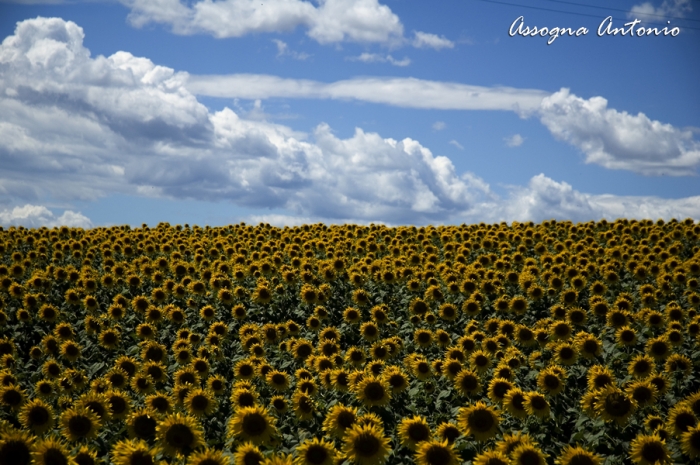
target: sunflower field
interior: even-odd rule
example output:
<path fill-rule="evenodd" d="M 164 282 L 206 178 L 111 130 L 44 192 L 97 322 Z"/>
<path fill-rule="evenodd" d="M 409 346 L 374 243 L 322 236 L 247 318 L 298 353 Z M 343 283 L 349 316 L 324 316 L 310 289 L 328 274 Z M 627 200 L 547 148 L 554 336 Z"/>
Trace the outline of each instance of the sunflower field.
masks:
<path fill-rule="evenodd" d="M 700 225 L 693 220 L 618 220 L 574 224 L 566 221 L 413 227 L 311 225 L 279 228 L 267 224 L 206 227 L 160 223 L 156 228 L 123 226 L 93 229 L 0 227 L 0 465 L 341 465 L 417 464 L 422 465 L 586 465 L 694 463 L 700 459 Z"/>

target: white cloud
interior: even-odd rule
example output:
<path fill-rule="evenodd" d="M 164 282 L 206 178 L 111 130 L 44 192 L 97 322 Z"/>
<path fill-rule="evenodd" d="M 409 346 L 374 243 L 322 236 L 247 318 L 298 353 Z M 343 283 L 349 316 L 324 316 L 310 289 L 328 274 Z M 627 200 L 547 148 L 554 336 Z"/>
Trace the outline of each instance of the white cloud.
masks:
<path fill-rule="evenodd" d="M 388 62 L 395 66 L 405 67 L 409 65 L 411 61 L 408 57 L 404 57 L 401 61 L 394 58 L 390 55 L 384 55 L 373 53 L 366 52 L 356 57 L 346 57 L 346 60 L 353 61 L 361 61 L 366 63 L 379 62 Z"/>
<path fill-rule="evenodd" d="M 318 6 L 311 2 L 300 0 L 267 0 L 260 2 L 246 0 L 196 1 L 190 7 L 179 0 L 121 0 L 131 11 L 128 18 L 133 26 L 140 27 L 150 23 L 159 23 L 169 25 L 174 33 L 183 35 L 200 33 L 209 34 L 218 38 L 239 37 L 253 33 L 290 32 L 299 27 L 306 28 L 308 36 L 322 44 L 346 41 L 395 45 L 403 41 L 403 27 L 398 17 L 385 5 L 379 4 L 378 0 L 324 0 L 317 2 Z"/>
<path fill-rule="evenodd" d="M 410 108 L 467 110 L 504 110 L 520 112 L 532 112 L 538 110 L 543 99 L 550 94 L 544 91 L 532 89 L 519 89 L 507 87 L 486 87 L 447 82 L 432 81 L 413 78 L 354 78 L 330 83 L 301 79 L 291 79 L 268 75 L 243 74 L 231 75 L 190 75 L 185 86 L 191 92 L 198 95 L 229 98 L 262 99 L 277 97 L 286 98 L 351 99 Z"/>
<path fill-rule="evenodd" d="M 464 150 L 464 148 L 458 141 L 454 140 L 450 140 L 449 143 L 454 146 L 461 150 Z"/>
<path fill-rule="evenodd" d="M 433 130 L 438 131 L 444 130 L 446 127 L 446 123 L 442 121 L 436 121 L 432 126 Z"/>
<path fill-rule="evenodd" d="M 417 48 L 431 48 L 438 50 L 444 48 L 454 48 L 454 43 L 444 37 L 445 36 L 440 37 L 434 34 L 416 31 L 414 34 L 414 38 L 412 42 L 412 45 Z"/>
<path fill-rule="evenodd" d="M 639 19 L 643 21 L 656 22 L 661 22 L 674 17 L 678 17 L 682 18 L 688 15 L 692 10 L 691 0 L 664 0 L 662 4 L 657 8 L 650 2 L 646 2 L 633 6 L 627 16 L 631 19 Z"/>
<path fill-rule="evenodd" d="M 11 209 L 0 210 L 0 225 L 5 226 L 24 226 L 29 228 L 64 226 L 87 228 L 93 227 L 91 221 L 85 216 L 78 212 L 74 212 L 70 210 L 66 210 L 58 217 L 46 207 L 27 204 L 21 207 L 18 206 Z"/>
<path fill-rule="evenodd" d="M 541 121 L 557 139 L 563 140 L 579 148 L 585 155 L 587 163 L 595 163 L 610 169 L 624 169 L 647 175 L 684 175 L 693 174 L 700 163 L 700 144 L 693 139 L 692 131 L 678 129 L 671 125 L 652 120 L 642 113 L 635 115 L 607 108 L 607 100 L 601 97 L 593 97 L 587 100 L 571 94 L 568 89 L 562 89 L 543 100 L 539 112 Z"/>
<path fill-rule="evenodd" d="M 524 140 L 524 138 L 519 134 L 514 134 L 514 135 L 504 138 L 505 143 L 509 147 L 517 147 L 523 144 Z"/>
<path fill-rule="evenodd" d="M 273 39 L 273 41 L 276 45 L 278 52 L 276 57 L 289 56 L 294 59 L 301 60 L 305 60 L 311 56 L 304 52 L 297 52 L 289 49 L 288 44 L 278 39 Z"/>
<path fill-rule="evenodd" d="M 89 219 L 70 210 L 57 217 L 40 205 L 43 199 L 92 199 L 117 193 L 167 198 L 233 202 L 239 206 L 288 212 L 286 216 L 319 219 L 329 223 L 383 221 L 390 224 L 417 224 L 526 218 L 536 219 L 556 215 L 577 219 L 624 213 L 628 217 L 682 215 L 700 217 L 699 198 L 676 200 L 586 195 L 542 175 L 534 178 L 526 188 L 514 189 L 508 198 L 499 198 L 484 180 L 471 173 L 458 173 L 447 157 L 435 155 L 419 142 L 407 137 L 399 141 L 357 128 L 350 138 L 338 138 L 327 124 L 319 124 L 311 134 L 297 132 L 288 127 L 241 116 L 229 108 L 210 113 L 187 89 L 185 75 L 124 52 L 92 58 L 82 42 L 84 33 L 76 24 L 58 19 L 37 18 L 19 23 L 14 34 L 0 44 L 0 202 L 4 205 L 31 205 L 3 212 L 2 221 L 25 221 L 29 224 L 89 224 Z M 385 80 L 367 80 L 320 87 L 331 96 L 358 95 L 366 99 L 379 98 Z M 447 101 L 444 84 L 415 80 L 398 80 L 399 91 L 388 85 L 394 96 L 407 95 L 406 89 L 414 90 L 427 106 L 430 93 Z M 559 108 L 565 102 L 575 107 L 578 100 L 565 94 L 552 100 L 542 119 L 561 110 L 564 129 L 577 128 L 580 121 Z M 319 84 L 282 80 L 281 92 L 317 92 Z M 262 102 L 251 110 L 263 114 Z M 256 90 L 270 91 L 269 81 Z M 447 89 L 464 90 L 458 85 L 448 84 Z M 363 95 L 360 82 L 369 83 Z"/>

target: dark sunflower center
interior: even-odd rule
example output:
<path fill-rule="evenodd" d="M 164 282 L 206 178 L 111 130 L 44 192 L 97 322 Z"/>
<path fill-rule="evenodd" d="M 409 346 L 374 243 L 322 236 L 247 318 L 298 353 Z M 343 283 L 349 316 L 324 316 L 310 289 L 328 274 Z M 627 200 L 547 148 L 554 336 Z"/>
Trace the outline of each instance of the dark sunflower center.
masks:
<path fill-rule="evenodd" d="M 682 432 L 686 432 L 690 428 L 694 426 L 697 422 L 695 417 L 692 413 L 688 412 L 683 412 L 678 414 L 675 419 L 674 424 L 677 429 Z"/>
<path fill-rule="evenodd" d="M 359 435 L 354 442 L 354 450 L 356 454 L 362 457 L 374 457 L 380 450 L 381 444 L 379 439 L 372 434 L 368 433 L 364 433 Z"/>
<path fill-rule="evenodd" d="M 662 443 L 655 441 L 645 444 L 642 448 L 641 455 L 648 463 L 662 462 L 666 455 Z"/>
<path fill-rule="evenodd" d="M 560 382 L 559 378 L 555 375 L 551 374 L 549 374 L 544 377 L 544 383 L 547 388 L 551 390 L 554 390 L 560 387 Z"/>
<path fill-rule="evenodd" d="M 524 410 L 524 404 L 525 400 L 523 395 L 521 394 L 517 394 L 512 397 L 512 399 L 511 404 L 518 410 Z"/>
<path fill-rule="evenodd" d="M 520 455 L 518 463 L 521 465 L 540 465 L 540 458 L 539 454 L 535 451 L 531 450 L 526 450 Z"/>
<path fill-rule="evenodd" d="M 146 415 L 141 415 L 135 419 L 133 425 L 136 436 L 142 439 L 146 439 L 150 438 L 154 436 L 156 432 L 156 428 L 157 424 L 156 420 Z"/>
<path fill-rule="evenodd" d="M 30 410 L 29 415 L 29 420 L 30 424 L 37 426 L 41 426 L 46 424 L 49 420 L 50 416 L 48 411 L 43 407 L 35 407 Z"/>
<path fill-rule="evenodd" d="M 429 448 L 425 456 L 425 461 L 427 465 L 444 465 L 450 463 L 451 456 L 448 449 L 443 446 L 439 445 L 434 445 Z"/>
<path fill-rule="evenodd" d="M 344 429 L 348 429 L 354 424 L 356 420 L 356 416 L 350 411 L 342 411 L 337 418 L 337 424 Z"/>
<path fill-rule="evenodd" d="M 104 407 L 100 402 L 93 401 L 86 403 L 86 406 L 101 418 L 103 418 L 106 413 L 106 411 Z"/>
<path fill-rule="evenodd" d="M 127 404 L 124 398 L 116 396 L 109 399 L 110 405 L 110 409 L 113 414 L 120 414 L 124 412 L 127 408 Z"/>
<path fill-rule="evenodd" d="M 246 415 L 243 419 L 242 424 L 242 429 L 245 434 L 252 437 L 256 437 L 261 435 L 266 431 L 268 424 L 264 417 L 256 413 Z"/>
<path fill-rule="evenodd" d="M 173 447 L 182 449 L 191 446 L 195 440 L 195 436 L 191 429 L 187 425 L 179 424 L 175 424 L 169 428 L 165 436 L 166 442 Z"/>
<path fill-rule="evenodd" d="M 259 453 L 255 452 L 250 452 L 246 453 L 243 459 L 243 464 L 246 465 L 258 465 L 262 462 L 262 458 Z"/>
<path fill-rule="evenodd" d="M 533 397 L 530 402 L 532 407 L 536 410 L 542 410 L 546 408 L 547 406 L 546 400 L 544 398 L 537 396 L 539 397 Z"/>
<path fill-rule="evenodd" d="M 0 448 L 0 462 L 5 463 L 10 463 L 20 465 L 28 465 L 31 460 L 31 451 L 24 441 L 13 440 L 15 441 L 9 441 L 3 444 Z"/>
<path fill-rule="evenodd" d="M 67 457 L 65 455 L 60 449 L 54 448 L 50 448 L 42 454 L 43 463 L 46 465 L 67 465 L 68 463 Z"/>
<path fill-rule="evenodd" d="M 142 451 L 135 451 L 130 455 L 129 460 L 129 465 L 153 465 L 153 459 L 150 454 Z"/>
<path fill-rule="evenodd" d="M 198 395 L 193 397 L 191 404 L 193 410 L 198 411 L 205 411 L 210 404 L 209 400 L 206 396 Z"/>
<path fill-rule="evenodd" d="M 71 433 L 76 436 L 81 437 L 87 436 L 90 432 L 92 428 L 93 424 L 90 418 L 81 415 L 77 415 L 70 418 L 68 423 L 68 427 Z"/>
<path fill-rule="evenodd" d="M 608 396 L 605 400 L 605 411 L 609 414 L 614 417 L 622 417 L 629 413 L 632 407 L 631 401 L 627 397 L 619 393 L 615 393 Z"/>
<path fill-rule="evenodd" d="M 574 358 L 575 354 L 574 350 L 569 347 L 565 347 L 560 350 L 560 358 L 564 360 L 570 360 Z"/>
<path fill-rule="evenodd" d="M 409 426 L 408 431 L 408 435 L 414 442 L 418 442 L 427 440 L 430 436 L 430 430 L 424 424 L 420 423 L 414 423 Z"/>
<path fill-rule="evenodd" d="M 648 361 L 646 360 L 639 360 L 641 361 L 637 361 L 634 367 L 634 371 L 638 373 L 645 373 L 650 370 L 650 365 Z"/>
<path fill-rule="evenodd" d="M 512 387 L 509 383 L 500 382 L 495 384 L 493 392 L 497 398 L 502 399 Z"/>
<path fill-rule="evenodd" d="M 325 462 L 328 458 L 329 454 L 326 448 L 318 445 L 314 445 L 309 448 L 305 454 L 305 458 L 308 463 L 315 464 L 321 464 Z"/>
<path fill-rule="evenodd" d="M 248 407 L 253 406 L 255 402 L 255 398 L 251 393 L 246 391 L 246 392 L 241 393 L 238 398 L 238 405 L 242 407 Z"/>
<path fill-rule="evenodd" d="M 475 365 L 479 367 L 487 366 L 489 362 L 489 358 L 483 355 L 477 355 L 474 360 Z"/>
<path fill-rule="evenodd" d="M 372 382 L 367 385 L 364 390 L 364 393 L 367 399 L 371 401 L 378 401 L 384 398 L 386 393 L 384 388 L 381 384 L 376 382 Z"/>
<path fill-rule="evenodd" d="M 476 410 L 469 415 L 468 422 L 470 429 L 474 430 L 478 432 L 486 432 L 490 430 L 495 424 L 494 418 L 490 412 L 485 410 Z"/>
<path fill-rule="evenodd" d="M 567 464 L 572 465 L 595 465 L 597 462 L 592 459 L 589 455 L 579 454 L 575 454 L 577 455 L 572 456 Z"/>
<path fill-rule="evenodd" d="M 692 450 L 696 452 L 700 450 L 700 431 L 694 431 L 690 436 L 688 442 L 690 445 Z"/>
<path fill-rule="evenodd" d="M 651 345 L 651 349 L 652 353 L 656 355 L 661 356 L 667 353 L 668 352 L 668 348 L 667 344 L 663 341 L 656 341 Z"/>

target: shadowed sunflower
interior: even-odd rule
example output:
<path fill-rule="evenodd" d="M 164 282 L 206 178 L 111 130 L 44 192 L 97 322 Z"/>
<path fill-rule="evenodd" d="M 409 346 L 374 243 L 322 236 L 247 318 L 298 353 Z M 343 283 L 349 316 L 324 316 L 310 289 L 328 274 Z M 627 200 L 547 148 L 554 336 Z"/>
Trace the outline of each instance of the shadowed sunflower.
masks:
<path fill-rule="evenodd" d="M 316 411 L 316 404 L 313 399 L 308 393 L 301 390 L 297 390 L 292 397 L 292 403 L 294 412 L 298 419 L 303 420 L 307 420 L 311 419 Z"/>
<path fill-rule="evenodd" d="M 9 428 L 0 438 L 0 463 L 11 465 L 29 465 L 32 461 L 32 453 L 34 450 L 34 438 L 28 432 L 22 431 L 17 431 Z"/>
<path fill-rule="evenodd" d="M 564 388 L 563 376 L 561 376 L 559 371 L 554 366 L 550 366 L 540 372 L 537 379 L 537 384 L 540 389 L 549 395 L 554 396 L 562 392 Z"/>
<path fill-rule="evenodd" d="M 524 443 L 514 449 L 511 455 L 511 465 L 546 465 L 546 456 L 539 448 L 532 444 Z"/>
<path fill-rule="evenodd" d="M 53 428 L 54 422 L 53 408 L 41 399 L 34 399 L 22 406 L 18 418 L 24 427 L 31 430 L 35 435 L 40 435 Z"/>
<path fill-rule="evenodd" d="M 131 439 L 138 439 L 149 440 L 154 437 L 156 434 L 158 423 L 156 417 L 150 409 L 140 408 L 129 415 L 126 421 L 126 427 L 127 433 Z"/>
<path fill-rule="evenodd" d="M 524 391 L 517 387 L 508 390 L 503 400 L 503 405 L 506 411 L 511 415 L 516 418 L 522 419 L 527 417 L 528 413 L 525 407 L 526 400 Z"/>
<path fill-rule="evenodd" d="M 559 457 L 554 461 L 558 465 L 601 465 L 603 460 L 599 455 L 577 446 L 573 446 L 567 445 L 561 452 Z"/>
<path fill-rule="evenodd" d="M 259 406 L 238 408 L 229 422 L 229 437 L 251 442 L 256 445 L 268 443 L 272 435 L 275 434 L 275 419 L 269 416 L 267 411 Z"/>
<path fill-rule="evenodd" d="M 696 426 L 698 422 L 691 407 L 684 402 L 674 405 L 668 414 L 668 419 L 666 425 L 667 428 L 674 436 L 679 437 L 683 433 Z"/>
<path fill-rule="evenodd" d="M 323 430 L 327 433 L 332 435 L 337 438 L 342 439 L 348 429 L 350 429 L 357 421 L 357 407 L 349 407 L 342 404 L 336 404 L 330 409 L 325 418 L 323 424 Z"/>
<path fill-rule="evenodd" d="M 355 389 L 355 393 L 359 401 L 368 407 L 375 406 L 383 406 L 388 404 L 391 398 L 391 387 L 389 384 L 384 378 L 375 376 L 365 376 L 358 384 Z"/>
<path fill-rule="evenodd" d="M 75 453 L 73 458 L 76 464 L 77 465 L 97 465 L 100 463 L 97 456 L 97 451 L 93 448 L 86 446 L 81 446 Z"/>
<path fill-rule="evenodd" d="M 258 465 L 262 464 L 265 457 L 258 447 L 254 443 L 247 442 L 238 446 L 234 455 L 234 465 Z"/>
<path fill-rule="evenodd" d="M 33 455 L 35 465 L 75 465 L 75 462 L 71 456 L 70 452 L 63 441 L 55 438 L 49 438 L 38 441 L 34 447 L 34 451 Z"/>
<path fill-rule="evenodd" d="M 696 426 L 688 429 L 688 430 L 681 434 L 681 438 L 680 442 L 681 448 L 684 454 L 692 459 L 696 459 L 700 457 L 700 425 L 696 425 Z"/>
<path fill-rule="evenodd" d="M 671 458 L 665 442 L 657 434 L 652 435 L 639 435 L 630 443 L 630 457 L 633 462 L 640 465 L 666 465 L 671 463 Z"/>
<path fill-rule="evenodd" d="M 440 441 L 446 441 L 450 444 L 453 444 L 457 438 L 459 438 L 462 434 L 458 426 L 453 423 L 449 422 L 442 422 L 438 427 L 435 433 L 435 437 Z"/>
<path fill-rule="evenodd" d="M 410 418 L 404 418 L 400 423 L 398 427 L 398 435 L 403 446 L 415 451 L 419 443 L 430 440 L 431 434 L 430 428 L 427 421 L 424 417 L 414 416 Z"/>
<path fill-rule="evenodd" d="M 97 437 L 97 433 L 102 425 L 97 414 L 84 406 L 79 408 L 71 408 L 64 410 L 61 416 L 60 421 L 63 436 L 72 442 L 78 441 L 84 439 L 93 440 Z"/>
<path fill-rule="evenodd" d="M 475 457 L 473 461 L 473 465 L 510 465 L 510 461 L 508 457 L 501 452 L 497 451 L 486 451 L 479 454 Z"/>
<path fill-rule="evenodd" d="M 312 438 L 314 439 L 307 439 L 296 448 L 296 457 L 294 460 L 294 465 L 334 465 L 337 453 L 335 447 L 332 442 L 327 441 L 324 439 Z"/>
<path fill-rule="evenodd" d="M 193 454 L 188 457 L 187 465 L 231 465 L 231 460 L 229 456 L 224 454 L 223 451 L 209 448 Z"/>
<path fill-rule="evenodd" d="M 218 401 L 214 397 L 213 393 L 208 390 L 200 388 L 195 388 L 190 391 L 185 399 L 184 404 L 189 414 L 198 417 L 209 416 L 215 411 L 218 405 Z"/>
<path fill-rule="evenodd" d="M 545 396 L 538 392 L 534 391 L 525 393 L 525 409 L 529 415 L 533 415 L 542 420 L 546 419 L 550 417 L 550 406 Z"/>
<path fill-rule="evenodd" d="M 417 446 L 417 451 L 415 455 L 415 463 L 418 465 L 457 465 L 459 462 L 453 446 L 448 441 L 429 440 L 421 442 Z"/>
<path fill-rule="evenodd" d="M 606 421 L 614 421 L 621 426 L 625 425 L 638 406 L 636 401 L 628 396 L 625 392 L 611 385 L 609 385 L 598 391 L 597 398 L 595 404 L 595 410 L 596 414 L 602 417 Z"/>
<path fill-rule="evenodd" d="M 157 465 L 156 457 L 158 449 L 150 447 L 146 441 L 139 439 L 130 439 L 117 442 L 112 448 L 111 454 L 113 465 Z"/>
<path fill-rule="evenodd" d="M 499 413 L 491 407 L 486 405 L 484 402 L 480 401 L 474 405 L 464 408 L 460 408 L 457 420 L 458 424 L 465 435 L 473 435 L 477 441 L 485 441 L 497 434 L 499 421 Z"/>
<path fill-rule="evenodd" d="M 186 455 L 204 444 L 202 427 L 195 418 L 178 413 L 167 415 L 157 426 L 156 429 L 156 434 L 158 442 L 165 454 L 172 457 L 182 455 Z"/>
<path fill-rule="evenodd" d="M 362 425 L 356 424 L 347 433 L 344 438 L 342 451 L 347 459 L 352 463 L 359 465 L 381 465 L 385 463 L 391 451 L 389 444 L 389 439 L 385 437 L 382 428 L 376 425 Z"/>

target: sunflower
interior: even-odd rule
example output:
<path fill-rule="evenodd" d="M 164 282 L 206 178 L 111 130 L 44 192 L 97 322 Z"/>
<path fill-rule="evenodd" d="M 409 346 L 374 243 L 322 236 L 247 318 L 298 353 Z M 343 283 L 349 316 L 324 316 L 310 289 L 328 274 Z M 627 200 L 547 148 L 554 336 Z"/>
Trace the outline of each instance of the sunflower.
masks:
<path fill-rule="evenodd" d="M 358 416 L 356 407 L 349 407 L 342 404 L 335 404 L 327 413 L 323 423 L 323 430 L 327 433 L 332 435 L 337 438 L 342 439 L 346 432 L 348 430 L 356 423 Z"/>
<path fill-rule="evenodd" d="M 453 444 L 462 434 L 458 426 L 451 422 L 442 422 L 436 430 L 435 435 L 436 438 L 441 441 L 445 441 L 446 440 L 449 444 Z"/>
<path fill-rule="evenodd" d="M 225 455 L 223 451 L 210 448 L 207 448 L 199 452 L 194 453 L 188 457 L 187 465 L 231 465 L 231 460 L 229 456 Z"/>
<path fill-rule="evenodd" d="M 382 373 L 382 377 L 387 381 L 391 388 L 391 394 L 394 395 L 404 391 L 409 387 L 409 378 L 399 367 L 395 366 L 390 366 Z"/>
<path fill-rule="evenodd" d="M 585 358 L 590 360 L 594 359 L 602 354 L 602 342 L 594 335 L 585 332 L 581 332 L 576 335 L 575 344 L 580 354 Z"/>
<path fill-rule="evenodd" d="M 111 453 L 112 462 L 116 465 L 156 465 L 156 456 L 159 452 L 157 448 L 151 448 L 148 443 L 140 439 L 130 439 L 126 440 L 122 440 L 113 445 Z"/>
<path fill-rule="evenodd" d="M 515 387 L 513 383 L 507 379 L 503 378 L 495 377 L 490 381 L 488 388 L 488 396 L 490 400 L 494 403 L 502 403 L 505 397 L 509 391 Z"/>
<path fill-rule="evenodd" d="M 640 355 L 642 354 L 636 356 L 629 362 L 628 369 L 629 374 L 636 378 L 645 378 L 649 376 L 654 370 L 655 366 L 655 362 L 653 358 L 647 355 Z"/>
<path fill-rule="evenodd" d="M 499 451 L 486 451 L 476 455 L 472 463 L 474 465 L 510 465 L 510 460 L 507 455 Z"/>
<path fill-rule="evenodd" d="M 415 457 L 415 463 L 418 465 L 458 465 L 458 460 L 457 455 L 452 445 L 447 441 L 428 440 L 420 442 L 417 446 Z"/>
<path fill-rule="evenodd" d="M 361 311 L 354 307 L 349 307 L 344 310 L 343 314 L 343 318 L 346 323 L 351 324 L 356 324 L 360 322 L 362 318 Z"/>
<path fill-rule="evenodd" d="M 66 437 L 69 441 L 74 442 L 84 439 L 93 440 L 97 437 L 97 431 L 101 428 L 102 424 L 97 414 L 85 407 L 75 408 L 65 409 L 61 415 L 60 422 L 63 436 Z"/>
<path fill-rule="evenodd" d="M 692 372 L 693 362 L 687 356 L 680 354 L 673 354 L 669 356 L 664 365 L 665 373 L 670 374 L 681 374 L 685 376 L 689 376 Z"/>
<path fill-rule="evenodd" d="M 666 465 L 671 463 L 671 458 L 665 442 L 657 435 L 645 435 L 641 434 L 636 436 L 630 445 L 630 457 L 633 462 L 640 465 Z"/>
<path fill-rule="evenodd" d="M 511 455 L 514 450 L 519 446 L 524 444 L 528 444 L 532 445 L 533 441 L 531 437 L 526 433 L 517 432 L 513 434 L 507 433 L 503 435 L 503 439 L 495 445 L 495 450 L 500 453 L 507 457 Z"/>
<path fill-rule="evenodd" d="M 258 397 L 258 393 L 254 389 L 242 388 L 234 388 L 232 392 L 230 397 L 231 403 L 233 408 L 246 407 L 250 407 L 254 406 L 256 402 Z"/>
<path fill-rule="evenodd" d="M 276 431 L 274 418 L 270 417 L 265 409 L 259 406 L 237 408 L 234 414 L 228 423 L 229 431 L 229 437 L 251 442 L 257 445 L 267 443 Z"/>
<path fill-rule="evenodd" d="M 93 411 L 98 417 L 103 424 L 107 422 L 111 419 L 110 406 L 105 395 L 93 392 L 89 392 L 82 395 L 75 403 L 76 406 L 83 406 Z"/>
<path fill-rule="evenodd" d="M 525 409 L 529 415 L 533 415 L 540 419 L 546 419 L 550 417 L 550 406 L 545 396 L 538 392 L 535 391 L 525 392 L 525 404 L 524 402 Z"/>
<path fill-rule="evenodd" d="M 357 465 L 383 465 L 391 452 L 389 445 L 389 439 L 383 435 L 384 433 L 380 426 L 367 424 L 363 425 L 356 424 L 351 427 L 344 437 L 342 451 L 348 461 Z"/>
<path fill-rule="evenodd" d="M 362 324 L 360 328 L 360 333 L 363 338 L 367 341 L 372 342 L 379 338 L 379 328 L 376 323 L 372 322 L 373 321 L 369 321 Z"/>
<path fill-rule="evenodd" d="M 388 404 L 391 398 L 391 387 L 387 381 L 384 378 L 375 376 L 366 376 L 355 388 L 355 393 L 359 401 L 364 405 L 368 407 L 375 406 L 383 406 Z"/>
<path fill-rule="evenodd" d="M 595 365 L 588 369 L 587 382 L 589 390 L 594 390 L 601 389 L 609 385 L 615 385 L 615 378 L 609 367 L 600 365 Z"/>
<path fill-rule="evenodd" d="M 491 365 L 491 355 L 486 351 L 480 349 L 473 352 L 470 356 L 470 362 L 471 366 L 475 369 L 477 373 L 481 374 L 488 370 Z"/>
<path fill-rule="evenodd" d="M 324 439 L 313 438 L 306 440 L 296 447 L 296 457 L 294 460 L 294 465 L 334 465 L 337 453 L 334 444 Z"/>
<path fill-rule="evenodd" d="M 556 465 L 601 465 L 604 459 L 597 454 L 589 451 L 579 446 L 574 446 L 568 445 L 560 452 L 560 456 L 555 461 Z"/>
<path fill-rule="evenodd" d="M 511 455 L 511 464 L 516 465 L 547 465 L 546 456 L 539 448 L 532 444 L 526 443 L 516 446 Z"/>
<path fill-rule="evenodd" d="M 697 426 L 698 422 L 691 407 L 684 402 L 680 402 L 672 407 L 668 414 L 668 419 L 666 425 L 667 428 L 674 436 L 679 437 L 693 427 Z"/>
<path fill-rule="evenodd" d="M 93 448 L 86 446 L 81 446 L 75 453 L 73 459 L 77 465 L 98 465 L 100 462 L 97 455 L 97 451 Z"/>
<path fill-rule="evenodd" d="M 499 421 L 499 413 L 491 407 L 486 405 L 484 402 L 480 401 L 474 405 L 464 408 L 459 408 L 458 419 L 458 424 L 465 435 L 473 435 L 477 441 L 485 441 L 497 434 Z"/>
<path fill-rule="evenodd" d="M 681 449 L 685 455 L 692 459 L 697 459 L 700 455 L 700 425 L 696 425 L 696 426 L 688 429 L 688 430 L 681 434 L 680 441 Z"/>
<path fill-rule="evenodd" d="M 149 440 L 156 435 L 158 424 L 157 418 L 153 415 L 151 411 L 145 408 L 140 408 L 131 413 L 127 418 L 125 422 L 128 436 L 133 439 L 140 439 Z"/>
<path fill-rule="evenodd" d="M 537 384 L 540 389 L 549 395 L 554 396 L 562 392 L 565 386 L 559 370 L 553 366 L 551 366 L 539 372 L 537 379 Z"/>
<path fill-rule="evenodd" d="M 156 435 L 158 443 L 165 454 L 171 457 L 188 454 L 190 452 L 195 450 L 204 444 L 202 427 L 196 419 L 190 416 L 179 413 L 175 413 L 166 416 L 156 427 Z"/>
<path fill-rule="evenodd" d="M 131 411 L 132 400 L 126 392 L 114 389 L 108 389 L 104 394 L 108 405 L 111 418 L 118 419 L 123 419 L 127 417 Z"/>
<path fill-rule="evenodd" d="M 612 385 L 609 385 L 598 391 L 597 398 L 595 405 L 595 410 L 596 414 L 602 417 L 606 421 L 614 421 L 621 426 L 625 425 L 637 407 L 637 402 L 620 389 Z"/>
<path fill-rule="evenodd" d="M 9 429 L 0 436 L 0 463 L 4 464 L 19 465 L 29 465 L 32 461 L 32 454 L 35 450 L 34 437 L 25 431 L 17 431 L 13 429 Z"/>
<path fill-rule="evenodd" d="M 659 337 L 647 339 L 646 348 L 647 353 L 657 361 L 662 361 L 666 359 L 671 353 L 671 345 L 669 341 L 663 336 L 657 336 Z"/>
<path fill-rule="evenodd" d="M 198 418 L 211 415 L 216 410 L 219 402 L 214 398 L 214 394 L 210 390 L 199 388 L 195 388 L 190 391 L 185 399 L 184 404 L 189 414 Z"/>
<path fill-rule="evenodd" d="M 525 407 L 526 400 L 524 391 L 516 386 L 507 391 L 503 399 L 503 405 L 506 411 L 511 415 L 516 418 L 522 419 L 527 417 L 528 413 Z"/>
<path fill-rule="evenodd" d="M 297 390 L 292 397 L 292 403 L 294 412 L 298 419 L 303 420 L 308 420 L 312 418 L 317 409 L 317 406 L 312 397 L 302 390 Z"/>
<path fill-rule="evenodd" d="M 413 415 L 415 416 L 402 419 L 397 429 L 400 440 L 403 446 L 415 451 L 419 443 L 430 439 L 431 433 L 427 420 L 423 417 Z"/>
<path fill-rule="evenodd" d="M 54 417 L 52 407 L 41 399 L 33 399 L 23 405 L 19 412 L 18 418 L 24 427 L 31 430 L 35 435 L 40 435 L 52 429 L 54 424 Z"/>
<path fill-rule="evenodd" d="M 265 459 L 264 455 L 257 445 L 250 442 L 245 442 L 237 447 L 233 457 L 234 461 L 234 465 L 261 465 Z"/>

